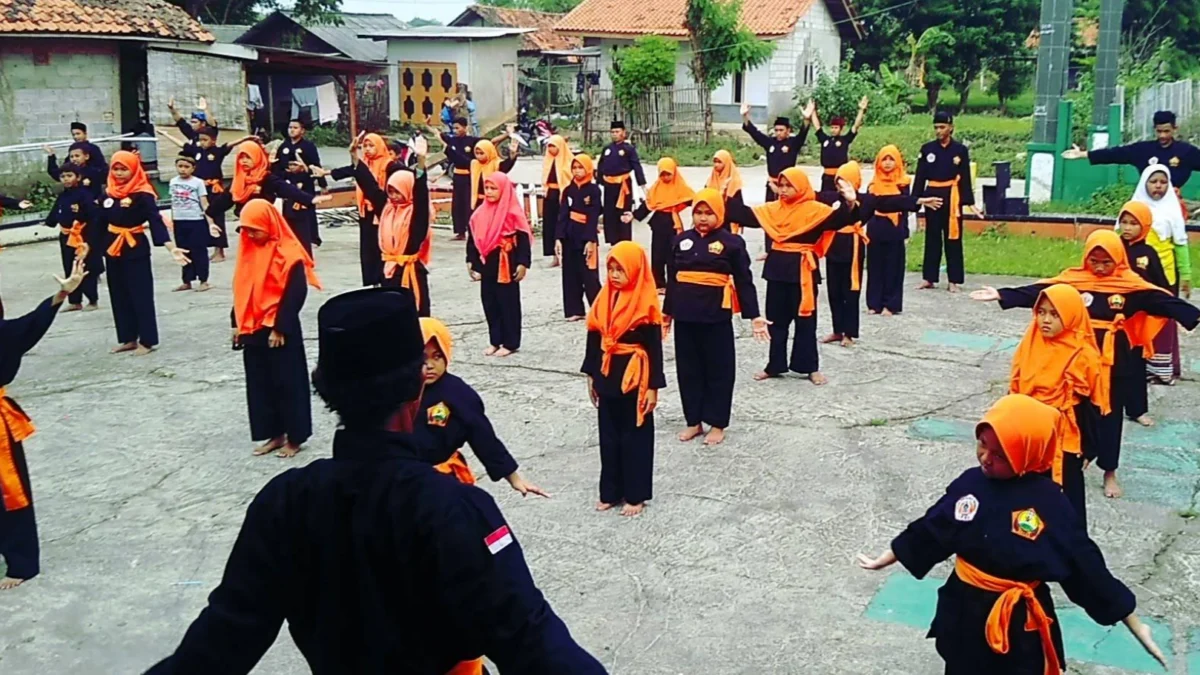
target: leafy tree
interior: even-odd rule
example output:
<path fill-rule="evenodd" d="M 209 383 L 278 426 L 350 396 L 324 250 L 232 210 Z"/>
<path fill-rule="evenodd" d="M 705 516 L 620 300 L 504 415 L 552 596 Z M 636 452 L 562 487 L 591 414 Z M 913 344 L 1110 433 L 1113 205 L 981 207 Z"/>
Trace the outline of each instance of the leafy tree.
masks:
<path fill-rule="evenodd" d="M 826 120 L 835 116 L 842 116 L 852 120 L 857 113 L 859 101 L 866 95 L 870 100 L 866 121 L 872 125 L 901 123 L 908 111 L 907 100 L 912 91 L 902 79 L 883 66 L 887 72 L 877 75 L 866 68 L 853 68 L 851 58 L 846 58 L 837 73 L 821 71 L 815 86 L 810 89 L 798 88 L 796 94 L 796 103 L 801 109 L 810 98 L 815 102 L 822 118 Z"/>
<path fill-rule="evenodd" d="M 1023 93 L 1031 84 L 1036 61 L 1031 59 L 1022 59 L 1019 55 L 1012 58 L 1004 58 L 991 61 L 988 65 L 989 70 L 995 75 L 996 79 L 995 87 L 1000 106 L 1000 114 L 1008 114 L 1008 102 Z"/>
<path fill-rule="evenodd" d="M 339 24 L 340 20 L 335 16 L 341 6 L 341 0 L 295 0 L 284 5 L 278 0 L 168 0 L 173 4 L 184 9 L 188 14 L 206 24 L 254 24 L 267 13 L 276 9 L 287 9 L 301 20 L 306 22 Z"/>
<path fill-rule="evenodd" d="M 407 23 L 412 27 L 431 26 L 440 26 L 445 25 L 440 20 L 434 19 L 428 19 L 419 17 L 415 17 Z"/>
<path fill-rule="evenodd" d="M 766 63 L 774 51 L 774 44 L 761 40 L 740 22 L 741 0 L 687 0 L 684 23 L 688 30 L 691 49 L 691 63 L 689 68 L 699 90 L 704 117 L 705 143 L 711 138 L 713 119 L 710 94 L 728 77 Z"/>
<path fill-rule="evenodd" d="M 613 83 L 613 94 L 626 110 L 632 109 L 637 100 L 651 87 L 674 85 L 675 69 L 679 46 L 676 41 L 656 35 L 648 35 L 637 38 L 632 46 L 616 50 L 609 73 Z"/>

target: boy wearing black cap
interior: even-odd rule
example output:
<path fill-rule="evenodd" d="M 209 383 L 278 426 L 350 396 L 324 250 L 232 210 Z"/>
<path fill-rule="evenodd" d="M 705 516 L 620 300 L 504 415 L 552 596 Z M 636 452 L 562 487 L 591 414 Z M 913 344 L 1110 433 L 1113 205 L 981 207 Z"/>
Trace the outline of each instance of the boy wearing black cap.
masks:
<path fill-rule="evenodd" d="M 925 241 L 922 284 L 917 289 L 933 289 L 939 281 L 943 242 L 945 246 L 949 292 L 955 293 L 964 281 L 964 268 L 961 219 L 963 206 L 976 213 L 968 148 L 953 139 L 953 118 L 948 112 L 938 111 L 933 118 L 936 139 L 922 146 L 911 193 L 918 198 L 935 197 L 944 200 L 944 205 L 937 209 L 925 208 Z"/>
<path fill-rule="evenodd" d="M 331 459 L 321 459 L 276 477 L 253 500 L 218 587 L 174 654 L 147 672 L 152 675 L 194 673 L 248 674 L 271 646 L 286 619 L 292 637 L 314 673 L 404 673 L 408 675 L 445 675 L 459 662 L 486 656 L 505 673 L 599 675 L 606 670 L 575 642 L 533 582 L 516 538 L 489 495 L 439 472 L 421 458 L 423 444 L 414 430 L 424 383 L 424 342 L 413 295 L 405 289 L 369 288 L 335 296 L 319 310 L 318 365 L 312 376 L 315 390 L 339 418 Z"/>
<path fill-rule="evenodd" d="M 846 119 L 837 115 L 829 120 L 829 133 L 825 132 L 816 109 L 811 103 L 805 110 L 806 121 L 812 124 L 816 137 L 821 145 L 820 160 L 823 172 L 820 191 L 827 192 L 836 190 L 836 171 L 849 161 L 849 152 L 850 146 L 862 128 L 869 100 L 865 95 L 859 102 L 857 115 L 853 126 L 849 133 L 843 134 L 846 124 Z"/>
<path fill-rule="evenodd" d="M 632 222 L 622 222 L 621 215 L 632 212 L 632 185 L 631 174 L 635 177 L 639 186 L 645 188 L 647 182 L 635 147 L 626 142 L 627 132 L 623 121 L 614 120 L 611 125 L 612 142 L 604 149 L 598 161 L 597 172 L 603 191 L 603 225 L 606 242 L 611 246 L 621 241 L 632 240 Z"/>
<path fill-rule="evenodd" d="M 93 218 L 98 207 L 91 191 L 80 183 L 87 168 L 68 163 L 63 165 L 59 175 L 63 188 L 43 224 L 59 231 L 60 252 L 65 276 L 71 275 L 77 259 L 84 259 L 86 275 L 79 287 L 68 295 L 68 306 L 61 311 L 69 312 L 83 309 L 82 300 L 85 295 L 88 300 L 87 311 L 98 309 L 98 278 L 104 270 L 103 255 L 103 229 L 93 224 Z"/>
<path fill-rule="evenodd" d="M 798 154 L 805 142 L 809 129 L 808 120 L 812 113 L 814 104 L 810 100 L 804 110 L 805 121 L 797 135 L 791 135 L 792 128 L 788 117 L 778 117 L 773 124 L 773 136 L 769 137 L 757 129 L 750 118 L 750 105 L 744 102 L 741 107 L 743 122 L 743 129 L 766 153 L 768 177 L 765 193 L 765 202 L 775 201 L 779 198 L 775 186 L 779 175 L 784 170 L 796 165 Z"/>
<path fill-rule="evenodd" d="M 89 152 L 89 148 L 96 148 L 93 144 L 85 141 L 72 143 L 69 147 L 67 160 L 60 166 L 57 159 L 55 150 L 48 145 L 43 147 L 47 155 L 47 173 L 54 181 L 59 181 L 61 171 L 68 166 L 74 166 L 79 182 L 92 196 L 93 200 L 100 200 L 107 178 L 107 166 L 102 163 L 98 165 Z"/>
<path fill-rule="evenodd" d="M 196 111 L 187 120 L 176 110 L 174 97 L 168 103 L 168 108 L 178 129 L 189 142 L 184 148 L 185 153 L 191 154 L 195 148 L 190 146 L 196 143 L 199 134 L 205 129 L 213 129 L 214 137 L 218 127 L 215 120 L 210 118 L 207 109 L 207 103 L 205 97 L 200 97 Z"/>
<path fill-rule="evenodd" d="M 1085 151 L 1076 146 L 1064 152 L 1063 157 L 1067 159 L 1087 158 L 1092 165 L 1123 164 L 1132 166 L 1141 173 L 1149 166 L 1161 164 L 1168 167 L 1172 184 L 1178 192 L 1190 178 L 1193 171 L 1200 169 L 1200 152 L 1197 147 L 1174 138 L 1178 130 L 1175 112 L 1159 111 L 1154 114 L 1155 141 L 1148 140 L 1115 147 Z"/>
<path fill-rule="evenodd" d="M 87 158 L 87 165 L 93 167 L 102 167 L 107 166 L 104 156 L 100 148 L 88 140 L 87 125 L 81 122 L 73 122 L 70 126 L 72 138 L 74 142 L 71 148 L 80 147 L 85 151 Z"/>
<path fill-rule="evenodd" d="M 326 186 L 325 177 L 315 178 L 311 171 L 313 167 L 322 167 L 317 145 L 305 138 L 306 127 L 300 119 L 292 119 L 288 126 L 288 136 L 276 151 L 276 158 L 271 167 L 272 173 L 303 192 L 316 197 Z M 283 216 L 303 242 L 320 247 L 322 242 L 318 229 L 318 224 L 315 210 L 308 205 L 291 200 L 284 200 Z"/>

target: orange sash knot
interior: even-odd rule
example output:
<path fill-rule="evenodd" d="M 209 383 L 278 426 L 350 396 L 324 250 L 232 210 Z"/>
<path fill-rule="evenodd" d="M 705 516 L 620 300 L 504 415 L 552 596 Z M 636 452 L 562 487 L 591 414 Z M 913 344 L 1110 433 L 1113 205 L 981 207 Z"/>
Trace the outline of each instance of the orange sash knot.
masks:
<path fill-rule="evenodd" d="M 460 175 L 467 176 L 471 173 L 469 169 L 458 168 L 456 167 L 453 171 L 453 175 Z"/>
<path fill-rule="evenodd" d="M 649 355 L 643 345 L 617 342 L 611 349 L 605 350 L 602 361 L 601 373 L 606 376 L 610 373 L 611 360 L 614 355 L 631 355 L 630 359 L 622 378 L 621 387 L 623 393 L 629 393 L 636 388 L 638 405 L 637 420 L 637 426 L 642 426 L 645 416 L 643 412 L 645 398 L 649 389 L 650 375 Z"/>
<path fill-rule="evenodd" d="M 823 175 L 836 176 L 838 169 L 837 167 L 828 167 L 823 169 Z"/>
<path fill-rule="evenodd" d="M 401 268 L 401 287 L 409 289 L 413 292 L 416 304 L 420 308 L 422 301 L 417 266 L 420 254 L 394 255 L 383 253 L 381 257 L 385 264 L 393 263 Z M 392 273 L 388 278 L 394 275 L 395 271 L 393 266 Z"/>
<path fill-rule="evenodd" d="M 35 429 L 29 417 L 8 397 L 4 388 L 0 387 L 0 420 L 5 428 L 4 433 L 0 434 L 0 490 L 3 494 L 4 511 L 13 511 L 28 507 L 30 501 L 22 483 L 15 461 L 12 442 L 22 442 L 33 434 Z"/>
<path fill-rule="evenodd" d="M 740 313 L 741 309 L 732 275 L 712 272 L 688 271 L 677 271 L 676 276 L 677 283 L 684 283 L 723 288 L 722 309 L 729 309 L 734 313 Z"/>
<path fill-rule="evenodd" d="M 1027 614 L 1024 631 L 1030 632 L 1037 631 L 1040 635 L 1044 656 L 1044 675 L 1061 675 L 1060 663 L 1051 632 L 1052 619 L 1048 616 L 1033 590 L 1041 583 L 1036 581 L 1028 583 L 1008 580 L 993 576 L 975 567 L 960 557 L 956 557 L 955 574 L 965 583 L 979 589 L 1000 594 L 989 614 L 985 628 L 985 635 L 989 646 L 995 653 L 1006 654 L 1010 651 L 1008 634 L 1013 610 L 1018 601 L 1025 600 Z"/>
<path fill-rule="evenodd" d="M 223 194 L 225 190 L 221 179 L 214 179 L 205 179 L 205 184 L 206 186 L 212 194 Z"/>
<path fill-rule="evenodd" d="M 798 310 L 799 316 L 806 317 L 811 316 L 816 308 L 815 286 L 813 280 L 813 274 L 818 268 L 818 262 L 817 245 L 804 243 L 790 242 L 771 242 L 772 251 L 801 254 L 800 274 L 801 298 Z"/>
<path fill-rule="evenodd" d="M 75 221 L 70 228 L 60 225 L 60 234 L 67 236 L 67 240 L 66 245 L 71 248 L 77 249 L 85 243 L 82 236 L 85 225 L 83 221 Z"/>
<path fill-rule="evenodd" d="M 962 208 L 961 204 L 960 185 L 961 176 L 956 176 L 953 180 L 941 181 L 929 181 L 926 186 L 936 188 L 950 188 L 949 217 L 949 240 L 957 240 L 961 238 L 961 212 Z"/>
<path fill-rule="evenodd" d="M 474 476 L 461 452 L 456 450 L 448 460 L 434 466 L 435 470 L 441 473 L 454 476 L 460 483 L 473 486 L 476 482 Z M 453 673 L 458 671 L 450 671 Z"/>
<path fill-rule="evenodd" d="M 498 248 L 499 257 L 498 264 L 498 283 L 503 284 L 507 284 L 513 281 L 510 261 L 511 253 L 516 248 L 515 235 L 502 238 Z"/>
<path fill-rule="evenodd" d="M 141 224 L 133 227 L 120 227 L 113 225 L 108 225 L 108 232 L 117 235 L 117 236 L 107 250 L 107 254 L 111 257 L 120 257 L 125 246 L 132 248 L 137 246 L 138 242 L 136 235 L 144 233 L 147 229 L 145 224 Z"/>
<path fill-rule="evenodd" d="M 852 235 L 853 243 L 853 250 L 851 284 L 851 291 L 859 291 L 861 287 L 862 274 L 860 257 L 861 245 L 865 244 L 869 244 L 869 239 L 863 230 L 861 222 L 857 222 L 852 225 L 836 230 L 840 234 L 847 234 Z"/>
<path fill-rule="evenodd" d="M 629 202 L 631 194 L 631 189 L 629 179 L 631 173 L 626 173 L 615 176 L 603 176 L 604 182 L 611 185 L 621 185 L 616 204 L 617 208 L 624 209 Z"/>

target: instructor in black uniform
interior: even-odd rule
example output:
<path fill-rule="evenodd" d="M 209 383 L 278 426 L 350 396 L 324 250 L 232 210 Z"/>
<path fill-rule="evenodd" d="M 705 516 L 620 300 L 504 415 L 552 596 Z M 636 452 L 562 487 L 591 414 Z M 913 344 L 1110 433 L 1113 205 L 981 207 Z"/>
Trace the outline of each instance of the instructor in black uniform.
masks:
<path fill-rule="evenodd" d="M 948 112 L 940 111 L 934 115 L 935 140 L 925 144 L 921 147 L 912 193 L 919 198 L 934 197 L 943 199 L 943 206 L 937 209 L 925 208 L 925 240 L 922 283 L 917 289 L 932 289 L 938 284 L 942 252 L 944 242 L 949 292 L 957 292 L 964 281 L 964 272 L 961 214 L 965 206 L 978 216 L 980 212 L 975 207 L 969 153 L 967 147 L 953 139 L 953 118 Z"/>
<path fill-rule="evenodd" d="M 777 201 L 776 182 L 782 171 L 796 165 L 798 155 L 806 140 L 809 129 L 807 122 L 802 126 L 799 134 L 793 136 L 790 121 L 787 117 L 779 117 L 774 121 L 773 135 L 769 137 L 757 129 L 750 118 L 750 105 L 745 103 L 740 107 L 743 120 L 743 129 L 766 153 L 768 177 L 765 193 L 765 202 Z M 811 111 L 813 105 L 810 101 L 806 110 L 806 120 Z"/>

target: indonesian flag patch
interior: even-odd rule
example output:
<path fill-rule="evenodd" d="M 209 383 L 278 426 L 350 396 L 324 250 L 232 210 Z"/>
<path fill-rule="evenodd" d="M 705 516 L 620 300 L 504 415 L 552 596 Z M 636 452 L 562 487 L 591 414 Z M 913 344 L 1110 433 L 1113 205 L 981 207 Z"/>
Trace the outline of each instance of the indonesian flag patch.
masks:
<path fill-rule="evenodd" d="M 504 525 L 485 537 L 485 542 L 490 552 L 493 556 L 514 542 L 513 537 L 507 525 Z"/>

